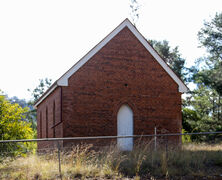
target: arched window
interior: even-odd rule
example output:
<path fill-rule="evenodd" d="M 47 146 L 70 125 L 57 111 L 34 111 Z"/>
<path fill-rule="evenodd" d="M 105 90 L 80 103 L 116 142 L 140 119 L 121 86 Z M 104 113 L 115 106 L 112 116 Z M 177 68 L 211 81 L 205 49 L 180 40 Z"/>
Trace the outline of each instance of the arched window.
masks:
<path fill-rule="evenodd" d="M 48 138 L 48 107 L 46 107 L 46 138 Z"/>
<path fill-rule="evenodd" d="M 38 132 L 40 132 L 39 137 L 42 138 L 42 111 L 40 111 L 40 118 L 39 127 L 40 131 Z"/>
<path fill-rule="evenodd" d="M 55 100 L 53 103 L 53 138 L 55 138 L 55 126 L 54 128 L 55 124 Z"/>

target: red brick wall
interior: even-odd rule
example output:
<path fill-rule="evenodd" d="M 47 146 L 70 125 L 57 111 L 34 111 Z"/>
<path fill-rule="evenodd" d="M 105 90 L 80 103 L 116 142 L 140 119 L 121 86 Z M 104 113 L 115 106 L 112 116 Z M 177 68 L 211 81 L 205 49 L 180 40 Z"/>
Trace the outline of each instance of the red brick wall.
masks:
<path fill-rule="evenodd" d="M 63 94 L 62 99 L 63 110 L 62 114 L 64 122 L 63 126 L 64 130 L 64 137 L 79 136 L 98 136 L 117 135 L 117 114 L 118 110 L 122 104 L 126 103 L 132 108 L 134 115 L 134 135 L 145 134 L 153 134 L 155 125 L 157 126 L 158 130 L 166 129 L 168 132 L 175 133 L 181 131 L 181 93 L 178 92 L 178 86 L 174 81 L 137 39 L 127 28 L 125 28 L 118 34 L 73 75 L 69 79 L 69 87 L 62 87 Z"/>
<path fill-rule="evenodd" d="M 55 125 L 58 124 L 61 120 L 61 87 L 58 87 L 37 107 L 37 134 L 38 138 L 47 138 L 47 133 L 45 132 L 49 131 L 48 132 L 48 138 L 59 137 L 63 137 L 63 130 L 62 123 L 61 123 L 57 126 L 55 128 L 51 128 Z M 42 143 L 38 143 L 38 148 L 47 147 L 52 145 L 54 143 L 44 142 L 40 142 Z M 47 126 L 48 123 L 48 130 L 46 128 Z M 40 119 L 42 119 L 41 123 L 40 120 Z M 47 124 L 47 120 L 48 118 L 48 122 Z M 43 133 L 42 134 L 42 135 L 39 134 Z M 48 111 L 48 116 L 47 114 Z M 42 126 L 41 124 L 42 121 Z M 53 112 L 54 110 L 54 114 Z M 40 127 L 41 125 L 41 129 Z"/>

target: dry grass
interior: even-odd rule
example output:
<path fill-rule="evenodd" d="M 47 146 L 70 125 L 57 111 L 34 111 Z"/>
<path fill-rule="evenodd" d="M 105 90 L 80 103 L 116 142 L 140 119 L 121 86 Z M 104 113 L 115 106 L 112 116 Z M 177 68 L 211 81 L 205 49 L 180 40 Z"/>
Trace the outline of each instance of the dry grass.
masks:
<path fill-rule="evenodd" d="M 184 144 L 183 147 L 184 150 L 195 151 L 222 151 L 222 144 L 215 144 L 199 143 L 200 144 L 194 143 L 186 143 L 188 144 Z"/>
<path fill-rule="evenodd" d="M 71 151 L 61 154 L 61 159 L 62 175 L 63 179 L 122 179 L 126 178 L 137 179 L 151 179 L 160 178 L 187 179 L 207 177 L 208 179 L 218 177 L 222 174 L 222 145 L 192 144 L 185 144 L 182 148 L 178 149 L 168 147 L 168 150 L 161 150 L 153 151 L 149 144 L 141 144 L 136 146 L 132 152 L 120 152 L 115 146 L 111 146 L 100 151 L 96 151 L 92 150 L 90 145 L 75 146 Z M 46 153 L 42 155 L 32 154 L 26 156 L 28 157 L 18 157 L 15 159 L 6 158 L 0 165 L 0 179 L 59 179 L 58 162 L 57 152 L 53 152 L 49 153 Z"/>

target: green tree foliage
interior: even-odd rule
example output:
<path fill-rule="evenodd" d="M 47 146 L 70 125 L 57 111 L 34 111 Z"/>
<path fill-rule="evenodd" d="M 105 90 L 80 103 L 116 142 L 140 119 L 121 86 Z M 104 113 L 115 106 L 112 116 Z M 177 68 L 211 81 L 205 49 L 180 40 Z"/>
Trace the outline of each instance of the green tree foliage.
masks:
<path fill-rule="evenodd" d="M 190 135 L 183 135 L 182 138 L 182 143 L 188 143 L 192 142 L 191 137 Z M 182 133 L 186 133 L 188 132 L 183 129 L 182 130 Z"/>
<path fill-rule="evenodd" d="M 185 59 L 181 57 L 181 55 L 179 52 L 178 46 L 172 49 L 170 46 L 168 41 L 164 40 L 163 41 L 149 40 L 150 43 L 153 47 L 159 54 L 178 76 L 184 80 L 185 80 L 186 70 L 185 65 L 184 67 L 185 61 Z"/>
<path fill-rule="evenodd" d="M 204 27 L 199 31 L 198 36 L 201 46 L 206 49 L 207 53 L 208 53 L 206 57 L 202 57 L 197 60 L 195 65 L 190 72 L 193 72 L 192 82 L 196 84 L 196 89 L 191 92 L 184 103 L 185 109 L 183 109 L 183 127 L 188 131 L 200 132 L 203 131 L 222 131 L 222 97 L 221 99 L 222 91 L 222 13 L 218 14 L 218 12 L 213 19 L 209 22 L 204 22 Z M 209 135 L 208 139 L 211 137 Z"/>
<path fill-rule="evenodd" d="M 34 131 L 36 131 L 37 127 L 36 119 L 36 115 L 35 111 L 36 111 L 31 102 L 28 102 L 24 99 L 19 99 L 19 98 L 15 96 L 11 98 L 8 98 L 9 101 L 13 104 L 19 104 L 22 108 L 26 108 L 25 107 L 29 109 L 24 115 L 25 115 L 25 121 L 30 122 L 32 125 L 31 126 Z"/>
<path fill-rule="evenodd" d="M 192 90 L 191 95 L 187 100 L 187 104 L 192 107 L 192 110 L 187 108 L 183 108 L 183 123 L 185 130 L 190 131 L 198 132 L 205 131 L 220 131 L 222 130 L 222 126 L 221 115 L 221 110 L 220 105 L 222 101 L 219 97 L 216 91 L 209 88 L 205 86 L 201 85 L 193 91 Z"/>
<path fill-rule="evenodd" d="M 222 62 L 215 63 L 214 66 L 211 62 L 211 57 L 207 57 L 209 58 L 203 58 L 206 60 L 204 60 L 207 65 L 207 68 L 205 65 L 205 68 L 195 70 L 198 72 L 195 75 L 194 73 L 193 79 L 195 83 L 205 85 L 217 91 L 217 92 L 221 97 L 222 95 Z"/>
<path fill-rule="evenodd" d="M 202 47 L 206 48 L 207 52 L 209 52 L 210 56 L 211 57 L 212 57 L 211 61 L 216 61 L 217 64 L 217 62 L 222 60 L 222 13 L 216 13 L 215 17 L 209 22 L 205 22 L 204 25 L 204 27 L 200 30 L 198 34 L 199 40 L 202 46 Z"/>
<path fill-rule="evenodd" d="M 194 78 L 195 82 L 200 84 L 201 83 L 208 86 L 217 91 L 217 92 L 221 97 L 222 95 L 222 13 L 216 13 L 215 17 L 209 22 L 205 22 L 204 27 L 199 31 L 198 36 L 201 46 L 205 48 L 208 52 L 208 56 L 201 59 L 204 64 L 204 69 L 200 69 L 197 74 L 195 74 Z"/>
<path fill-rule="evenodd" d="M 32 100 L 31 103 L 34 104 L 34 102 L 40 98 L 47 89 L 51 86 L 52 82 L 52 80 L 47 78 L 43 79 L 39 79 L 39 85 L 33 90 L 28 89 L 29 93 L 30 91 L 33 98 L 33 102 Z"/>
<path fill-rule="evenodd" d="M 26 117 L 26 115 L 25 115 L 29 110 L 27 107 L 23 108 L 18 104 L 16 103 L 12 104 L 9 100 L 8 101 L 4 95 L 0 95 L 0 139 L 3 140 L 27 139 L 29 139 L 33 138 L 34 134 L 34 132 L 31 127 L 31 123 L 25 121 Z M 30 147 L 23 143 L 18 144 L 14 143 L 10 144 L 1 143 L 0 146 L 0 152 L 3 151 L 11 151 L 13 155 L 17 151 L 21 152 L 22 150 L 26 150 Z"/>
<path fill-rule="evenodd" d="M 187 108 L 183 108 L 182 111 L 182 123 L 183 129 L 187 132 L 198 132 L 199 128 L 197 128 L 196 123 L 197 125 L 197 121 L 198 123 L 201 119 L 197 112 L 194 110 Z"/>
<path fill-rule="evenodd" d="M 189 95 L 184 102 L 185 107 L 182 112 L 183 116 L 183 122 L 182 120 L 183 128 L 188 132 L 209 132 L 222 131 L 221 110 L 221 105 L 222 101 L 220 97 L 216 91 L 204 85 L 198 85 L 198 87 L 190 93 L 190 97 Z M 199 140 L 197 141 L 203 140 L 208 141 L 217 139 L 218 135 L 198 136 L 192 135 L 191 138 L 193 140 Z"/>

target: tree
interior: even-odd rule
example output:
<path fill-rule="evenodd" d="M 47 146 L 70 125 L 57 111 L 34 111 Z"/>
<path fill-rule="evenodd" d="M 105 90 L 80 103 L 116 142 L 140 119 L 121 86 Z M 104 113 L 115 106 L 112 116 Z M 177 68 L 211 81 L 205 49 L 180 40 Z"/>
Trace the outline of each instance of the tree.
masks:
<path fill-rule="evenodd" d="M 205 22 L 203 28 L 199 31 L 198 36 L 200 43 L 201 47 L 205 48 L 208 53 L 206 57 L 201 57 L 196 61 L 195 65 L 190 72 L 193 74 L 191 78 L 192 82 L 196 84 L 196 89 L 192 91 L 185 101 L 185 107 L 190 109 L 189 111 L 186 109 L 183 110 L 183 124 L 185 128 L 193 129 L 192 131 L 222 131 L 222 97 L 221 99 L 222 91 L 222 13 L 218 14 L 218 12 L 213 19 L 209 22 Z"/>
<path fill-rule="evenodd" d="M 221 96 L 222 96 L 222 63 L 218 63 L 214 65 L 212 66 L 214 67 L 208 67 L 205 69 L 198 70 L 196 74 L 195 73 L 193 78 L 195 83 L 205 85 L 217 91 L 218 95 Z M 207 61 L 206 63 L 208 63 Z"/>
<path fill-rule="evenodd" d="M 52 80 L 47 78 L 43 79 L 39 79 L 39 85 L 33 90 L 28 89 L 29 93 L 30 91 L 32 96 L 33 96 L 33 100 L 32 103 L 34 104 L 35 101 L 39 99 L 44 92 L 51 86 L 52 82 Z"/>
<path fill-rule="evenodd" d="M 26 108 L 25 107 L 29 109 L 25 114 L 24 112 L 25 118 L 24 120 L 31 123 L 31 126 L 34 131 L 36 131 L 37 127 L 36 118 L 36 111 L 33 106 L 32 103 L 33 102 L 28 102 L 24 99 L 19 99 L 19 98 L 15 96 L 11 98 L 8 98 L 9 101 L 13 104 L 19 104 L 22 108 Z"/>
<path fill-rule="evenodd" d="M 186 70 L 185 65 L 184 67 L 185 61 L 186 60 L 182 58 L 180 53 L 179 52 L 178 46 L 172 49 L 169 45 L 169 42 L 165 40 L 161 41 L 151 40 L 149 40 L 150 43 L 153 47 L 159 54 L 163 59 L 181 79 L 185 80 Z"/>
<path fill-rule="evenodd" d="M 197 121 L 198 122 L 201 120 L 197 112 L 194 110 L 187 108 L 183 108 L 182 111 L 182 123 L 183 129 L 187 132 L 198 132 L 199 130 L 196 125 L 197 125 Z"/>
<path fill-rule="evenodd" d="M 32 108 L 33 107 L 29 105 L 25 99 L 20 99 L 16 96 L 14 96 L 10 98 L 7 97 L 8 100 L 13 104 L 17 103 L 18 104 L 23 108 L 26 107 Z"/>
<path fill-rule="evenodd" d="M 2 140 L 29 139 L 33 138 L 34 134 L 34 132 L 31 127 L 31 123 L 25 121 L 26 115 L 25 115 L 29 110 L 27 107 L 23 108 L 18 104 L 16 103 L 12 104 L 4 95 L 0 95 L 0 139 Z M 27 144 L 22 143 L 18 144 L 7 144 L 1 143 L 0 146 L 0 152 L 3 151 L 12 151 L 12 154 L 16 153 L 16 149 L 17 150 L 21 151 L 28 148 Z"/>
<path fill-rule="evenodd" d="M 197 84 L 197 89 L 194 91 L 193 98 L 196 102 L 191 102 L 191 104 L 202 118 L 206 125 L 210 125 L 209 130 L 213 129 L 214 131 L 221 130 L 222 118 L 222 97 L 221 99 L 222 93 L 222 13 L 216 13 L 215 17 L 209 22 L 205 22 L 203 28 L 199 31 L 198 36 L 201 46 L 205 48 L 208 53 L 206 57 L 203 57 L 196 61 L 196 68 L 195 72 L 193 76 L 193 82 Z M 211 125 L 212 122 L 215 125 Z"/>
<path fill-rule="evenodd" d="M 221 114 L 221 109 L 220 105 L 222 101 L 221 100 L 218 95 L 217 92 L 209 87 L 202 85 L 198 85 L 196 89 L 191 92 L 190 91 L 190 96 L 187 96 L 186 100 L 184 100 L 184 106 L 185 106 L 182 111 L 183 113 L 183 127 L 186 131 L 191 132 L 201 132 L 218 131 L 222 131 L 222 127 Z M 198 136 L 192 136 L 192 139 L 205 140 L 215 139 L 218 135 L 210 135 L 206 137 Z"/>
<path fill-rule="evenodd" d="M 208 56 L 204 58 L 203 57 L 201 62 L 205 64 L 204 69 L 200 69 L 198 73 L 194 76 L 194 80 L 198 83 L 201 83 L 212 88 L 216 90 L 220 97 L 221 95 L 222 97 L 222 13 L 216 13 L 215 17 L 209 22 L 205 22 L 203 28 L 198 32 L 198 36 L 201 46 L 205 48 L 208 52 Z M 196 81 L 199 80 L 198 82 Z"/>
<path fill-rule="evenodd" d="M 204 126 L 198 131 L 215 131 L 222 130 L 221 128 L 222 123 L 220 120 L 220 116 L 218 119 L 218 115 L 220 115 L 220 112 L 221 110 L 219 105 L 221 100 L 218 97 L 218 95 L 216 91 L 211 89 L 211 88 L 201 85 L 193 91 L 191 92 L 192 96 L 189 99 L 189 105 L 193 108 L 200 118 L 201 122 L 202 120 L 201 124 L 205 124 L 205 128 Z"/>
<path fill-rule="evenodd" d="M 222 61 L 222 13 L 216 13 L 215 17 L 209 22 L 205 22 L 204 25 L 204 26 L 198 33 L 198 37 L 202 47 L 206 48 L 206 49 L 209 54 L 211 58 L 212 63 L 217 63 Z"/>

